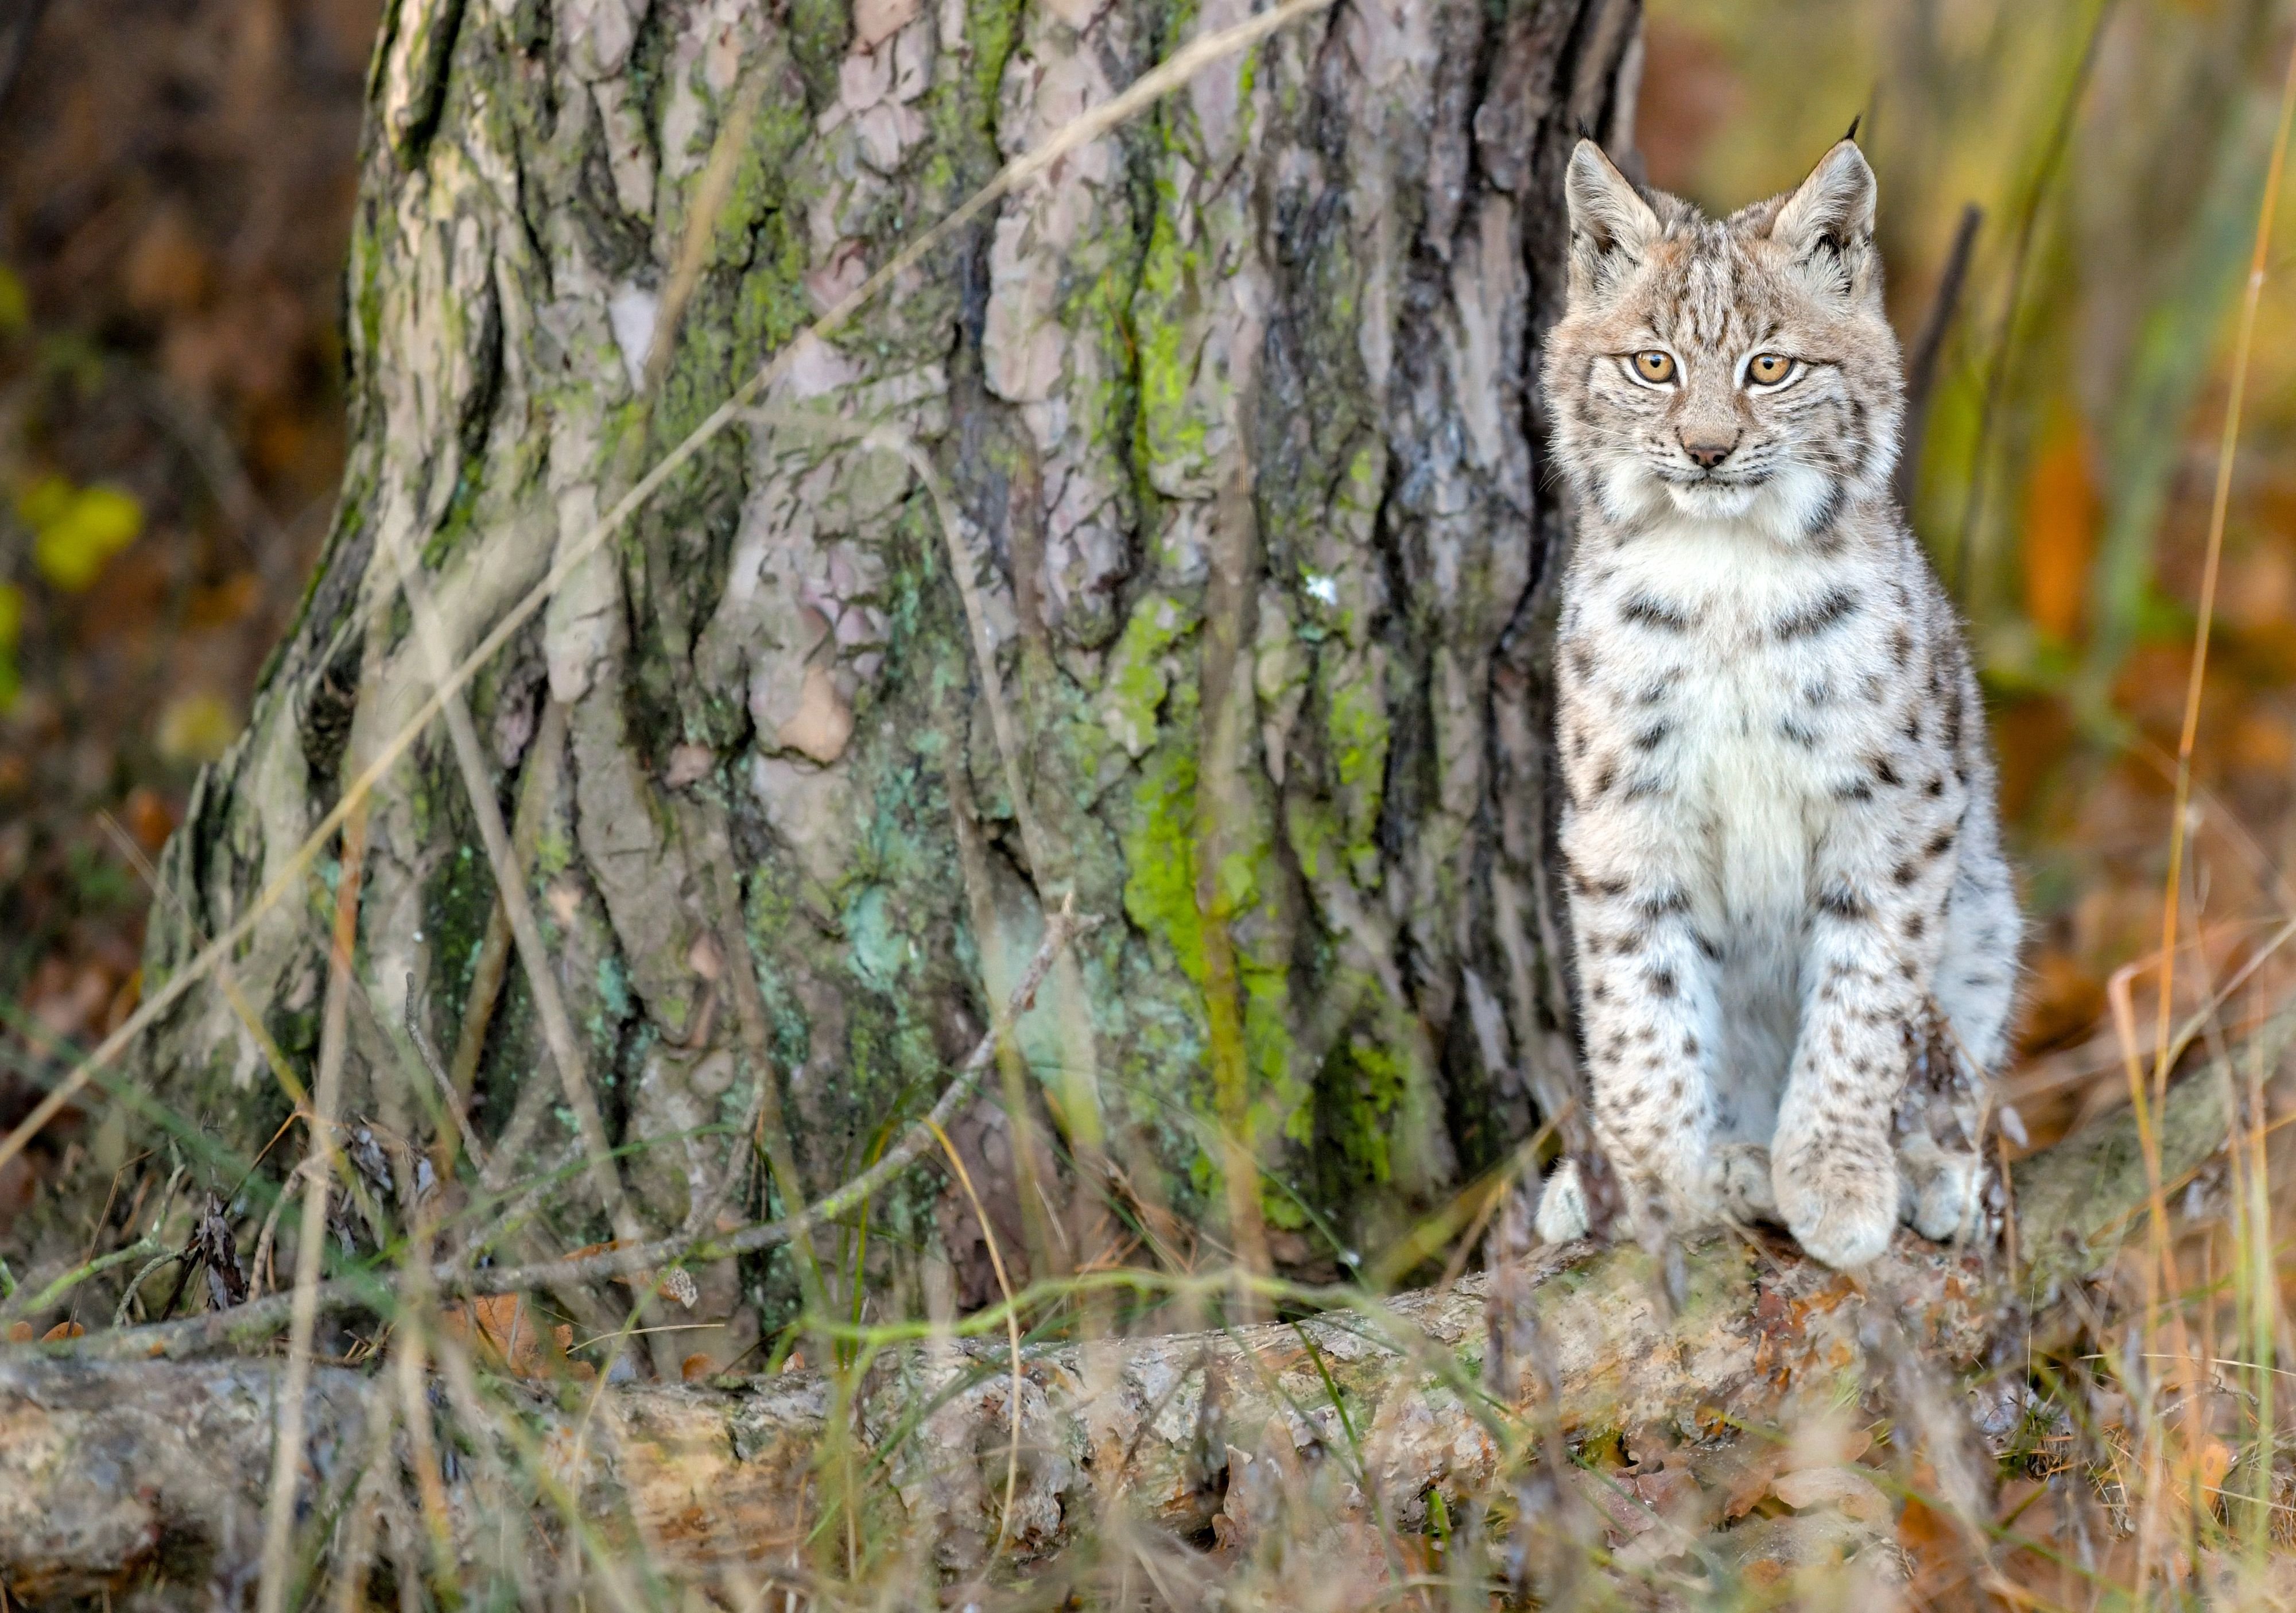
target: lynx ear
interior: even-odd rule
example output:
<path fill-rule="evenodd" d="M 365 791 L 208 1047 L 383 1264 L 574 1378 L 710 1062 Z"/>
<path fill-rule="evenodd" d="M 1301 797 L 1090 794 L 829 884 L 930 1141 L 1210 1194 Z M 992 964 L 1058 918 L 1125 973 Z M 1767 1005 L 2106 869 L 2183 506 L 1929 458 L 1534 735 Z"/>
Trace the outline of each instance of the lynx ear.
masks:
<path fill-rule="evenodd" d="M 1660 222 L 1651 207 L 1592 140 L 1581 138 L 1575 148 L 1567 170 L 1565 189 L 1570 230 L 1574 288 L 1605 282 L 1640 263 L 1651 241 L 1660 233 Z"/>
<path fill-rule="evenodd" d="M 1809 271 L 1817 287 L 1847 295 L 1876 289 L 1871 272 L 1877 182 L 1856 142 L 1846 137 L 1833 146 L 1801 184 L 1778 206 L 1769 233 Z"/>

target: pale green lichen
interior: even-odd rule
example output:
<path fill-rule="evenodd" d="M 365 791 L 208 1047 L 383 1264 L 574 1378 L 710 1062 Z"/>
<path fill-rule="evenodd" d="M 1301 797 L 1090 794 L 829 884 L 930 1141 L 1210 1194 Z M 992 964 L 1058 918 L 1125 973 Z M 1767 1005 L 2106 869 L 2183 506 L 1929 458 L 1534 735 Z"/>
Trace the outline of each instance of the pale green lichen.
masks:
<path fill-rule="evenodd" d="M 1158 716 L 1170 684 L 1164 665 L 1167 653 L 1197 623 L 1194 611 L 1169 594 L 1159 594 L 1145 597 L 1136 605 L 1107 663 L 1100 704 L 1101 721 L 1109 737 L 1136 759 L 1144 755 L 1156 741 Z"/>

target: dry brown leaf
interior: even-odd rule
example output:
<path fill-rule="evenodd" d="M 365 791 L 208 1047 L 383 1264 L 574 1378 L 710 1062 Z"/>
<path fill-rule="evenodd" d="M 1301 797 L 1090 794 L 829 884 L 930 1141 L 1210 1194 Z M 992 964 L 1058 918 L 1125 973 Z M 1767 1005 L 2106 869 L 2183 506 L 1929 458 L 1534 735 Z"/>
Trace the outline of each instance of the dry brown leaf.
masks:
<path fill-rule="evenodd" d="M 34 1338 L 34 1330 L 31 1323 L 26 1321 L 19 1321 L 9 1324 L 5 1333 L 5 1342 L 12 1344 L 29 1343 Z"/>
<path fill-rule="evenodd" d="M 60 1342 L 84 1337 L 86 1329 L 75 1321 L 68 1320 L 57 1324 L 43 1335 L 42 1342 Z"/>
<path fill-rule="evenodd" d="M 693 1382 L 707 1378 L 713 1371 L 715 1364 L 713 1358 L 707 1354 L 696 1354 L 686 1356 L 681 1364 L 681 1376 L 684 1381 Z"/>
<path fill-rule="evenodd" d="M 1893 1511 L 1889 1499 L 1861 1470 L 1844 1466 L 1807 1469 L 1776 1477 L 1771 1487 L 1779 1499 L 1798 1511 L 1819 1505 L 1833 1505 L 1848 1517 L 1866 1523 L 1887 1520 Z"/>
<path fill-rule="evenodd" d="M 2199 1453 L 2200 1475 L 2202 1493 L 2202 1505 L 2212 1504 L 2214 1496 L 2219 1491 L 2234 1462 L 2234 1454 L 2228 1445 L 2221 1439 L 2210 1437 L 2202 1446 Z"/>
<path fill-rule="evenodd" d="M 1785 1452 L 1782 1446 L 1768 1445 L 1751 1454 L 1742 1467 L 1736 1471 L 1724 1501 L 1722 1516 L 1726 1520 L 1735 1521 L 1747 1514 L 1769 1493 L 1771 1483 L 1785 1462 Z"/>

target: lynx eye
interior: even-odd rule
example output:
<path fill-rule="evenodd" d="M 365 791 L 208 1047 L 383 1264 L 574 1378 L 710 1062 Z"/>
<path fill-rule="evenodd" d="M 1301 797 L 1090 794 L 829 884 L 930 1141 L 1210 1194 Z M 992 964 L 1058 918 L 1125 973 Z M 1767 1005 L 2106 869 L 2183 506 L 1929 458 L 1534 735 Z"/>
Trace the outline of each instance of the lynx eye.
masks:
<path fill-rule="evenodd" d="M 1763 353 L 1756 356 L 1750 361 L 1747 372 L 1748 380 L 1754 385 L 1766 386 L 1779 384 L 1790 377 L 1796 368 L 1796 361 L 1789 356 L 1773 353 Z"/>
<path fill-rule="evenodd" d="M 1674 379 L 1677 368 L 1676 362 L 1671 355 L 1661 350 L 1647 350 L 1633 355 L 1631 362 L 1636 375 L 1643 381 L 1654 384 L 1662 384 Z"/>

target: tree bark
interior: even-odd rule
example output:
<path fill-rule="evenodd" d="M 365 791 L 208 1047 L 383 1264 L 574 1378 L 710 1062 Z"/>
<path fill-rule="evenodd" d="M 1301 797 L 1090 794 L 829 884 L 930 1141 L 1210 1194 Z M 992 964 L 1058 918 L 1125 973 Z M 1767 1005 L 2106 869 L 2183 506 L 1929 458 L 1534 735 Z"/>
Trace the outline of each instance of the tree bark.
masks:
<path fill-rule="evenodd" d="M 530 1540 L 551 1539 L 570 1493 L 594 1535 L 593 1549 L 686 1581 L 813 1563 L 808 1535 L 850 1494 L 873 1539 L 898 1541 L 935 1569 L 979 1571 L 1007 1518 L 1000 1550 L 1027 1563 L 1128 1515 L 1185 1537 L 1210 1528 L 1224 1543 L 1266 1524 L 1273 1498 L 1316 1510 L 1318 1528 L 1369 1519 L 1384 1531 L 1426 1529 L 1434 1495 L 1454 1511 L 1566 1441 L 1696 1445 L 1691 1464 L 1716 1513 L 1740 1466 L 1785 1448 L 1776 1433 L 1859 1402 L 1908 1417 L 1906 1372 L 1951 1408 L 1950 1372 L 2062 1346 L 2085 1280 L 2105 1268 L 2143 1215 L 2149 1186 L 2133 1118 L 2125 1113 L 2013 1167 L 2021 1259 L 2013 1267 L 1905 1235 L 1862 1285 L 1780 1248 L 1715 1234 L 1688 1249 L 1688 1304 L 1670 1312 L 1648 1256 L 1580 1244 L 1436 1290 L 1300 1322 L 1034 1349 L 1024 1355 L 1014 1496 L 1004 1505 L 1013 1396 L 1002 1344 L 944 1339 L 881 1359 L 849 1406 L 824 1373 L 797 1371 L 711 1385 L 512 1396 L 525 1452 L 564 1487 L 533 1508 Z M 280 1371 L 275 1363 L 130 1363 L 131 1333 L 104 1360 L 86 1343 L 45 1360 L 28 1350 L 0 1355 L 0 1578 L 20 1600 L 86 1593 L 160 1573 L 182 1588 L 251 1570 Z M 415 1464 L 403 1431 L 387 1464 L 370 1454 L 392 1379 L 324 1369 L 308 1393 L 308 1500 L 313 1515 L 331 1517 L 353 1482 L 380 1466 L 395 1486 Z M 502 1431 L 462 1425 L 449 1442 L 466 1455 L 445 1491 L 456 1561 L 500 1572 L 504 1502 L 486 1462 Z M 2171 1195 L 2223 1147 L 2228 1118 L 2220 1084 L 2204 1075 L 2175 1087 L 2155 1126 Z M 1967 1422 L 1950 1409 L 1906 1449 L 1941 1470 Z M 855 1491 L 838 1477 L 882 1462 L 883 1478 Z"/>
<path fill-rule="evenodd" d="M 1532 355 L 1562 291 L 1560 166 L 1581 127 L 1627 142 L 1639 10 L 1633 0 L 1345 0 L 1229 60 L 1011 196 L 827 342 L 808 340 L 760 407 L 687 463 L 470 686 L 477 752 L 521 855 L 548 962 L 639 1230 L 660 1235 L 726 1184 L 688 1136 L 744 1117 L 745 1072 L 768 1066 L 792 1159 L 758 1216 L 850 1177 L 985 1029 L 1062 897 L 1109 921 L 1059 965 L 1021 1026 L 1004 1093 L 954 1128 L 988 1207 L 988 1225 L 916 1179 L 881 1200 L 867 1285 L 938 1238 L 969 1304 L 991 1297 L 990 1235 L 1024 1277 L 1075 1268 L 1137 1236 L 1174 1264 L 1236 1254 L 1329 1277 L 1565 1107 L 1573 1053 L 1547 873 L 1546 643 L 1563 515 L 1540 465 Z M 412 553 L 457 657 L 743 378 L 996 168 L 1245 6 L 1004 0 L 397 0 L 376 56 L 346 310 L 352 444 L 340 507 L 316 577 L 230 755 L 203 774 L 162 863 L 144 982 L 153 991 L 241 915 L 432 682 L 393 556 Z M 437 728 L 388 774 L 369 808 L 342 1113 L 451 1159 L 456 1145 L 400 1028 L 410 1016 L 475 1086 L 475 1130 L 498 1144 L 532 1089 L 511 1177 L 561 1159 L 582 1118 L 558 1101 L 547 1012 L 518 964 L 455 749 Z M 227 986 L 185 995 L 141 1044 L 133 1118 L 66 1162 L 51 1206 L 87 1210 L 145 1133 L 230 1201 L 244 1251 L 295 1143 L 246 1175 L 317 1056 L 334 868 L 324 864 L 236 950 Z M 786 1260 L 712 1295 L 770 1326 L 797 1293 Z M 573 1191 L 545 1225 L 559 1249 L 630 1230 Z M 23 1221 L 18 1258 L 73 1255 L 86 1224 L 61 1209 Z"/>

